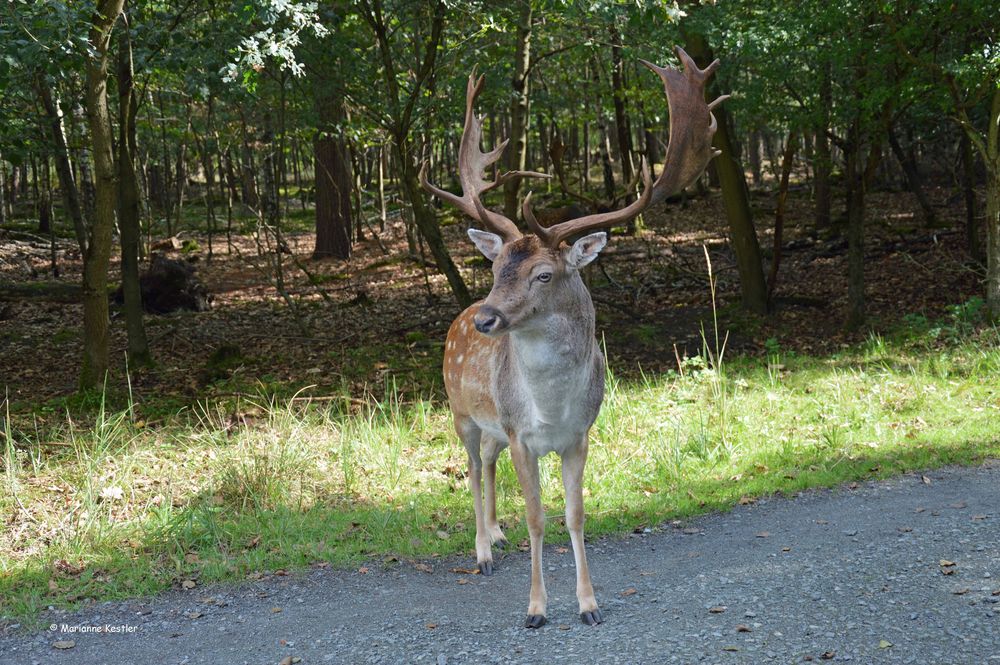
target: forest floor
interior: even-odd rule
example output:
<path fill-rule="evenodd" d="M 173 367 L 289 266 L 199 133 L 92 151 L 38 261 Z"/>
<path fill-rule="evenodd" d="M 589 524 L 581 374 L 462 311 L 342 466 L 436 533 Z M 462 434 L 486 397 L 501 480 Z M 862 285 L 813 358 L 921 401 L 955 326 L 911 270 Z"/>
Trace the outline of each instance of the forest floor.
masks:
<path fill-rule="evenodd" d="M 635 237 L 615 237 L 588 276 L 598 314 L 597 333 L 604 340 L 611 369 L 623 378 L 678 369 L 679 360 L 702 353 L 702 331 L 714 328 L 704 248 L 708 250 L 718 283 L 719 329 L 729 353 L 763 355 L 774 352 L 825 355 L 902 326 L 919 327 L 949 315 L 972 322 L 981 311 L 981 277 L 966 258 L 961 203 L 947 201 L 948 190 L 930 190 L 941 228 L 922 228 L 914 198 L 905 192 L 875 192 L 870 197 L 865 259 L 870 326 L 854 332 L 843 330 L 846 295 L 846 239 L 832 231 L 817 235 L 811 222 L 812 206 L 805 189 L 790 193 L 775 312 L 767 318 L 748 315 L 740 310 L 738 276 L 730 249 L 721 197 L 715 192 L 684 207 L 667 203 L 645 215 L 646 230 Z M 253 235 L 235 235 L 230 252 L 223 236 L 215 236 L 214 255 L 209 261 L 205 233 L 182 232 L 186 250 L 166 253 L 192 262 L 213 299 L 212 311 L 145 317 L 156 366 L 130 369 L 130 391 L 138 409 L 170 412 L 200 400 L 261 391 L 281 396 L 385 395 L 387 390 L 420 397 L 441 397 L 440 366 L 446 329 L 458 311 L 444 278 L 409 257 L 401 217 L 395 216 L 375 241 L 368 227 L 351 260 L 312 260 L 311 214 L 292 201 L 292 217 L 284 236 L 291 253 L 283 254 L 282 277 L 294 309 L 277 295 L 274 265 L 259 256 Z M 82 314 L 81 306 L 27 302 L 0 307 L 0 339 L 6 359 L 0 370 L 12 413 L 60 413 L 76 389 Z M 9 239 L 0 232 L 0 279 L 22 282 L 45 278 L 50 261 L 48 242 L 21 234 Z M 464 233 L 466 225 L 446 216 L 444 236 L 474 293 L 484 296 L 492 277 Z M 772 194 L 760 191 L 753 198 L 762 245 L 769 260 L 774 202 Z M 77 284 L 82 265 L 71 238 L 59 241 L 61 281 Z M 124 325 L 116 314 L 112 328 L 112 369 L 118 378 L 126 374 Z M 199 221 L 204 208 L 189 203 L 185 219 Z"/>
<path fill-rule="evenodd" d="M 317 564 L 360 567 L 364 561 L 420 563 L 438 557 L 468 554 L 474 544 L 464 459 L 441 396 L 439 371 L 445 331 L 457 310 L 442 279 L 408 257 L 402 223 L 392 220 L 378 240 L 364 241 L 351 261 L 310 260 L 309 211 L 294 210 L 287 225 L 283 280 L 294 310 L 277 294 L 274 280 L 250 235 L 234 236 L 231 256 L 219 235 L 209 262 L 205 234 L 184 233 L 185 251 L 215 300 L 208 312 L 145 317 L 156 366 L 125 372 L 123 324 L 114 318 L 113 375 L 104 393 L 75 396 L 80 310 L 76 305 L 17 303 L 0 311 L 0 382 L 8 393 L 0 417 L 0 626 L 37 624 L 43 610 L 272 575 Z M 959 211 L 935 191 L 944 229 L 921 229 L 907 194 L 873 192 L 867 259 L 871 328 L 844 333 L 846 246 L 841 239 L 810 234 L 810 201 L 793 196 L 776 312 L 766 319 L 743 315 L 718 195 L 647 214 L 648 229 L 636 238 L 615 238 L 589 275 L 610 367 L 603 409 L 594 427 L 584 483 L 588 538 L 623 533 L 784 494 L 1000 457 L 1000 330 L 984 324 L 977 274 L 965 263 Z M 49 247 L 22 225 L 0 242 L 0 280 L 44 279 Z M 527 548 L 519 488 L 508 456 L 501 457 L 497 473 L 498 513 L 511 543 Z M 542 498 L 550 520 L 546 542 L 565 547 L 558 459 L 542 460 Z M 463 224 L 448 219 L 445 235 L 474 290 L 485 293 L 491 277 L 464 237 Z M 63 281 L 77 281 L 80 262 L 69 238 L 60 243 Z M 718 281 L 719 325 L 714 327 L 705 248 Z M 760 220 L 774 212 L 770 196 L 753 197 Z"/>

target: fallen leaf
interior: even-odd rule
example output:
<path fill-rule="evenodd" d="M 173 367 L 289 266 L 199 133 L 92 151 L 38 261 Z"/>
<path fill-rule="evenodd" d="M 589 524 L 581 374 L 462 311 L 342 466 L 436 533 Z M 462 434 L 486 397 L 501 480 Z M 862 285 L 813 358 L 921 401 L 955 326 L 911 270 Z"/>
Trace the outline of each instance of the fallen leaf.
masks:
<path fill-rule="evenodd" d="M 481 573 L 478 569 L 463 568 L 457 567 L 450 569 L 450 572 L 458 574 L 469 575 L 476 575 Z"/>
<path fill-rule="evenodd" d="M 756 499 L 745 495 L 739 499 L 739 505 L 748 505 L 756 503 Z"/>
<path fill-rule="evenodd" d="M 565 554 L 569 551 L 568 548 L 559 546 L 561 547 L 556 547 L 556 553 L 561 554 Z"/>
<path fill-rule="evenodd" d="M 358 573 L 361 574 L 367 574 L 370 572 L 369 568 L 363 566 L 358 569 Z"/>
<path fill-rule="evenodd" d="M 193 580 L 184 580 L 181 585 L 183 589 L 188 590 L 192 589 L 196 587 L 196 582 Z"/>
<path fill-rule="evenodd" d="M 816 522 L 814 523 L 821 525 L 825 525 L 829 523 L 827 520 L 819 519 L 818 519 L 814 521 Z"/>
<path fill-rule="evenodd" d="M 465 585 L 469 583 L 469 582 L 470 581 L 465 578 L 459 578 L 456 582 L 460 585 Z"/>
<path fill-rule="evenodd" d="M 276 613 L 280 613 L 284 610 L 280 607 L 272 607 L 271 609 L 271 613 L 278 614 Z"/>
<path fill-rule="evenodd" d="M 830 660 L 834 658 L 836 654 L 834 651 L 828 651 L 821 654 L 820 658 L 826 660 Z"/>
<path fill-rule="evenodd" d="M 962 588 L 951 591 L 953 595 L 963 595 L 967 594 L 970 590 L 967 586 Z"/>
<path fill-rule="evenodd" d="M 438 626 L 438 624 L 434 623 L 427 623 L 426 626 L 429 629 L 436 629 Z"/>
<path fill-rule="evenodd" d="M 187 553 L 185 556 L 185 562 L 191 564 L 199 562 L 199 555 L 196 553 Z"/>
<path fill-rule="evenodd" d="M 757 538 L 766 538 L 770 537 L 771 534 L 767 531 L 762 531 L 755 534 Z"/>
<path fill-rule="evenodd" d="M 745 624 L 738 624 L 735 629 L 737 633 L 746 633 L 753 632 L 751 628 Z"/>
<path fill-rule="evenodd" d="M 951 567 L 956 566 L 956 562 L 945 559 L 941 559 L 938 564 L 942 567 Z"/>
<path fill-rule="evenodd" d="M 887 640 L 882 639 L 877 646 L 881 649 L 885 649 L 894 646 L 892 643 Z"/>
<path fill-rule="evenodd" d="M 620 595 L 623 597 L 627 597 L 633 595 L 637 593 L 637 588 L 636 590 L 633 586 L 622 591 Z"/>
<path fill-rule="evenodd" d="M 907 533 L 912 532 L 913 529 L 909 527 L 897 527 L 897 531 L 901 532 L 902 533 Z"/>
<path fill-rule="evenodd" d="M 927 476 L 922 474 L 921 479 L 921 480 L 924 484 L 929 485 L 932 483 L 931 479 Z"/>
<path fill-rule="evenodd" d="M 727 606 L 723 606 L 714 606 L 708 609 L 709 613 L 717 614 L 725 612 L 727 610 Z"/>
<path fill-rule="evenodd" d="M 851 482 L 848 486 L 849 489 L 853 490 L 858 488 L 859 486 L 860 485 L 856 482 Z"/>
<path fill-rule="evenodd" d="M 443 540 L 447 540 L 450 538 L 450 534 L 445 531 L 441 530 L 437 530 L 436 535 L 439 539 Z"/>
<path fill-rule="evenodd" d="M 48 588 L 50 592 L 56 592 L 58 589 L 58 585 L 56 581 L 52 579 L 51 578 L 48 582 Z"/>
<path fill-rule="evenodd" d="M 254 549 L 260 544 L 261 538 L 259 535 L 256 535 L 247 542 L 246 549 Z"/>
<path fill-rule="evenodd" d="M 790 552 L 792 548 L 788 547 L 782 547 L 781 551 L 784 552 Z"/>
<path fill-rule="evenodd" d="M 427 573 L 433 573 L 433 569 L 430 565 L 422 563 L 414 563 L 413 566 L 416 570 Z"/>
<path fill-rule="evenodd" d="M 54 648 L 62 650 L 71 649 L 75 647 L 75 641 L 71 640 L 61 640 L 53 643 Z"/>
<path fill-rule="evenodd" d="M 988 515 L 982 514 L 978 514 L 980 515 L 974 515 L 970 518 L 974 521 L 980 521 L 988 519 Z"/>
<path fill-rule="evenodd" d="M 195 619 L 199 618 L 203 616 L 203 612 L 194 611 L 190 611 L 192 612 L 187 612 L 183 615 L 190 619 Z"/>
<path fill-rule="evenodd" d="M 725 646 L 721 648 L 723 651 L 732 652 L 737 652 L 741 649 L 735 646 Z"/>
<path fill-rule="evenodd" d="M 963 509 L 967 507 L 967 506 L 966 502 L 962 501 L 954 503 L 950 504 L 949 503 L 949 507 L 955 509 Z"/>

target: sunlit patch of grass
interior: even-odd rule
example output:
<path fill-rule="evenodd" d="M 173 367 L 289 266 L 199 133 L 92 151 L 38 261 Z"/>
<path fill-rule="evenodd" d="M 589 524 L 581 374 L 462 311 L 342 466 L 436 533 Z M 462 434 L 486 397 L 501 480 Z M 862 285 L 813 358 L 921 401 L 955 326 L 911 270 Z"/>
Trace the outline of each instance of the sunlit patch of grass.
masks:
<path fill-rule="evenodd" d="M 69 417 L 58 428 L 15 427 L 6 417 L 0 439 L 0 506 L 7 526 L 0 535 L 0 593 L 3 615 L 33 622 L 43 607 L 150 593 L 191 580 L 199 584 L 325 561 L 337 564 L 461 553 L 472 557 L 474 520 L 464 474 L 466 461 L 444 404 L 408 398 L 390 382 L 381 397 L 360 399 L 345 392 L 314 403 L 302 396 L 239 398 L 181 412 L 161 425 L 147 425 L 129 407 L 107 410 L 99 400 L 86 423 Z M 585 482 L 589 536 L 618 533 L 733 505 L 760 496 L 1000 456 L 1000 336 L 994 328 L 967 334 L 961 344 L 928 340 L 930 325 L 921 335 L 884 336 L 832 357 L 783 356 L 775 345 L 767 358 L 723 358 L 711 328 L 703 355 L 682 360 L 678 372 L 642 376 L 628 383 L 609 373 L 604 407 L 593 429 Z M 498 467 L 498 511 L 510 539 L 525 539 L 520 492 L 508 454 Z M 548 541 L 566 540 L 559 518 L 563 505 L 558 459 L 551 455 L 542 463 L 543 501 L 550 517 Z"/>

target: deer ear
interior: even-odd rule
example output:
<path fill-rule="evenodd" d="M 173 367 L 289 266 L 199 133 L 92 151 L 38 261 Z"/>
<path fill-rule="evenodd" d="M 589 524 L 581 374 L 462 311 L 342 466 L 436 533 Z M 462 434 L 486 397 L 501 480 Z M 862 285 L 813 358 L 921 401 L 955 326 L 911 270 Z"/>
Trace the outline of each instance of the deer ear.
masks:
<path fill-rule="evenodd" d="M 472 229 L 468 229 L 468 235 L 472 241 L 484 256 L 493 262 L 501 251 L 503 244 L 503 239 L 499 236 L 493 233 Z"/>
<path fill-rule="evenodd" d="M 597 258 L 598 254 L 605 246 L 607 242 L 607 234 L 604 232 L 598 232 L 583 237 L 576 241 L 565 253 L 565 260 L 568 265 L 576 269 L 580 269 L 587 265 Z"/>

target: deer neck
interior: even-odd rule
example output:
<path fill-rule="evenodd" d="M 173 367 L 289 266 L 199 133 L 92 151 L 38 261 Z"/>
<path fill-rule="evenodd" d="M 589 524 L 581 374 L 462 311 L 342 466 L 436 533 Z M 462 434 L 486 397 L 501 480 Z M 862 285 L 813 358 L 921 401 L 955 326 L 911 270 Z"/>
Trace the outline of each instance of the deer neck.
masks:
<path fill-rule="evenodd" d="M 510 358 L 532 394 L 554 399 L 553 389 L 557 388 L 555 395 L 570 395 L 572 391 L 567 391 L 566 386 L 578 378 L 576 374 L 588 374 L 592 371 L 596 347 L 595 334 L 595 313 L 591 297 L 577 272 L 570 277 L 570 287 L 562 292 L 560 303 L 547 315 L 539 318 L 528 327 L 510 332 Z"/>

